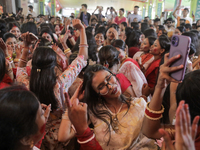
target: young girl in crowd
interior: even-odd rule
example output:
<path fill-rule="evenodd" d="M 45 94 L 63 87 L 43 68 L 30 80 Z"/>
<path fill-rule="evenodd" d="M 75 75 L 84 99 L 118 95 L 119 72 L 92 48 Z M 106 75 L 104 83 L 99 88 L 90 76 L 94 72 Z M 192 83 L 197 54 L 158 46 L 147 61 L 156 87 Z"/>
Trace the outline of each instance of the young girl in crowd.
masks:
<path fill-rule="evenodd" d="M 136 53 L 133 57 L 133 59 L 137 61 L 140 66 L 140 69 L 145 73 L 146 70 L 149 66 L 154 60 L 154 59 L 153 55 L 149 53 L 151 47 L 156 39 L 157 38 L 153 37 L 149 36 L 150 37 L 145 38 L 140 47 L 140 51 Z"/>

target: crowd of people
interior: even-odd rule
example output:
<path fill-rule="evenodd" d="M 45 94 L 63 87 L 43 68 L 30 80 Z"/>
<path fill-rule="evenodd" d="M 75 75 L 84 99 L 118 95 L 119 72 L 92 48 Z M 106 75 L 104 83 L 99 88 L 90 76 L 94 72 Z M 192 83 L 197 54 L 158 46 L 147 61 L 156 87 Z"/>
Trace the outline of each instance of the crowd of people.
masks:
<path fill-rule="evenodd" d="M 139 7 L 134 5 L 134 12 L 124 16 L 124 8 L 119 9 L 118 13 L 113 7 L 108 7 L 105 16 L 102 13 L 103 7 L 98 5 L 92 14 L 88 13 L 86 4 L 82 4 L 80 12 L 76 18 L 73 13 L 70 17 L 45 16 L 41 14 L 37 17 L 30 5 L 29 12 L 25 18 L 20 10 L 17 14 L 2 13 L 0 17 L 0 141 L 0 149 L 5 150 L 80 150 L 160 150 L 198 150 L 200 146 L 200 128 L 199 124 L 200 104 L 198 100 L 200 91 L 199 87 L 200 61 L 199 51 L 200 37 L 200 22 L 188 17 L 189 9 L 184 8 L 182 17 L 175 14 L 180 8 L 179 5 L 173 14 L 176 20 L 168 18 L 164 21 L 165 12 L 153 20 L 148 17 L 142 18 L 138 13 Z M 174 72 L 183 69 L 183 65 L 172 67 L 172 63 L 181 58 L 180 54 L 169 58 L 172 35 L 181 35 L 190 37 L 189 54 L 187 60 L 185 75 L 183 81 L 177 81 L 169 75 Z"/>

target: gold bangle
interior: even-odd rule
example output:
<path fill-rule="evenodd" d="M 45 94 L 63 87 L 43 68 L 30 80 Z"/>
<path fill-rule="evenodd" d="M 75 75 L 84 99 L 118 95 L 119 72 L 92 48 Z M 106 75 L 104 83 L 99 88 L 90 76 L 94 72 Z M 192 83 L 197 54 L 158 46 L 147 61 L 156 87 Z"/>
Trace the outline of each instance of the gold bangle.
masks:
<path fill-rule="evenodd" d="M 69 49 L 68 47 L 64 52 L 65 53 L 66 53 L 72 50 L 70 48 Z"/>
<path fill-rule="evenodd" d="M 162 114 L 164 111 L 164 107 L 165 106 L 161 105 L 162 109 L 159 111 L 151 110 L 149 107 L 149 103 L 151 102 L 148 102 L 146 106 L 146 109 L 150 112 L 156 114 Z"/>
<path fill-rule="evenodd" d="M 156 121 L 154 120 L 159 120 L 163 117 L 162 113 L 161 116 L 157 118 L 153 118 L 149 116 L 145 113 L 144 115 L 148 118 L 148 119 Z"/>

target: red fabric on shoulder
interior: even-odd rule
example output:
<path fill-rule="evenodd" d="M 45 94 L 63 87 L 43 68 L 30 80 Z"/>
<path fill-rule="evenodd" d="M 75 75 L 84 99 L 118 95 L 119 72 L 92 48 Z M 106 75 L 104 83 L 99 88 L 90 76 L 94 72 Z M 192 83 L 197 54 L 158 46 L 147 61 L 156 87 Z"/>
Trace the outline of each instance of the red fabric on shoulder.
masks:
<path fill-rule="evenodd" d="M 138 63 L 137 64 L 137 60 L 136 62 L 135 60 L 131 58 L 127 58 L 124 62 L 124 63 L 128 61 L 132 62 L 133 63 L 140 69 L 140 67 Z"/>
<path fill-rule="evenodd" d="M 126 91 L 129 86 L 131 86 L 131 84 L 129 80 L 128 80 L 124 74 L 120 73 L 118 74 L 116 74 L 116 76 L 120 83 L 122 92 L 123 93 Z"/>
<path fill-rule="evenodd" d="M 147 70 L 145 74 L 145 76 L 147 80 L 149 87 L 152 88 L 155 86 L 157 76 L 160 63 L 161 59 L 159 59 L 155 61 L 151 63 L 151 64 Z"/>

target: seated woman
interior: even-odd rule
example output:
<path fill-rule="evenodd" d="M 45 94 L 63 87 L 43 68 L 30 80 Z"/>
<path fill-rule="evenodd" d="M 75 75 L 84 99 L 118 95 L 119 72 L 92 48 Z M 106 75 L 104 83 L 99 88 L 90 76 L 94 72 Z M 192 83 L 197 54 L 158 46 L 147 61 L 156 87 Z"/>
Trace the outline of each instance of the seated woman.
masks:
<path fill-rule="evenodd" d="M 130 97 L 128 96 L 134 97 L 136 96 L 131 86 L 132 86 L 130 82 L 122 73 L 118 73 L 119 68 L 120 66 L 119 55 L 119 51 L 117 51 L 113 46 L 109 46 L 109 45 L 101 48 L 99 52 L 99 56 L 100 64 L 104 66 L 110 70 L 113 74 L 116 74 L 116 76 L 119 81 L 121 87 L 122 93 L 123 94 L 128 97 Z"/>
<path fill-rule="evenodd" d="M 66 110 L 65 104 L 65 100 L 64 93 L 67 93 L 69 88 L 83 68 L 86 66 L 87 52 L 87 41 L 85 33 L 85 27 L 81 24 L 80 20 L 75 19 L 73 22 L 74 27 L 80 30 L 81 35 L 80 36 L 80 42 L 81 42 L 78 56 L 71 64 L 67 69 L 62 72 L 61 68 L 57 64 L 57 56 L 55 52 L 51 48 L 47 47 L 40 47 L 35 50 L 32 61 L 32 68 L 31 72 L 30 81 L 27 75 L 25 67 L 27 62 L 27 52 L 28 50 L 26 46 L 23 50 L 22 57 L 20 60 L 19 66 L 17 69 L 17 81 L 24 83 L 32 92 L 36 94 L 40 101 L 41 102 L 47 105 L 51 104 L 52 108 L 52 111 L 50 115 L 50 118 L 47 123 L 46 134 L 44 139 L 42 145 L 48 149 L 52 149 L 56 148 L 61 150 L 66 148 L 66 143 L 58 143 L 58 129 L 61 121 L 62 113 Z M 71 129 L 71 124 L 69 121 L 65 130 L 69 132 L 68 136 L 74 135 L 74 130 Z M 27 32 L 27 39 L 29 36 Z M 26 43 L 27 46 L 30 43 Z"/>
<path fill-rule="evenodd" d="M 0 90 L 0 133 L 1 131 L 0 139 L 1 143 L 0 145 L 0 149 L 5 150 L 24 150 L 30 150 L 37 149 L 37 148 L 33 146 L 39 142 L 42 138 L 45 132 L 45 127 L 51 107 L 50 104 L 47 108 L 45 105 L 41 105 L 37 98 L 33 93 L 29 91 L 23 86 L 10 86 L 12 87 L 5 88 Z M 42 106 L 46 107 L 46 111 L 42 110 Z"/>
<path fill-rule="evenodd" d="M 156 39 L 154 43 L 151 47 L 149 53 L 153 55 L 154 56 L 154 60 L 147 69 L 145 73 L 145 76 L 147 80 L 148 84 L 149 88 L 150 86 L 149 93 L 149 94 L 153 94 L 155 85 L 156 83 L 157 76 L 159 69 L 159 67 L 161 59 L 164 55 L 166 53 L 169 51 L 170 47 L 169 39 L 165 35 L 161 35 L 157 40 Z"/>
<path fill-rule="evenodd" d="M 84 97 L 83 101 L 88 105 L 89 115 L 91 121 L 94 126 L 95 137 L 103 149 L 130 149 L 134 147 L 140 148 L 145 147 L 148 149 L 156 149 L 153 141 L 144 137 L 140 132 L 143 120 L 144 115 L 144 111 L 146 103 L 143 98 L 131 98 L 133 97 L 126 98 L 122 95 L 120 86 L 114 74 L 109 70 L 101 65 L 92 65 L 94 66 L 89 66 L 86 70 L 84 74 L 84 79 L 82 89 L 84 92 Z M 141 143 L 139 142 L 144 141 Z"/>
<path fill-rule="evenodd" d="M 135 60 L 139 63 L 140 67 L 140 68 L 144 73 L 146 70 L 149 66 L 154 60 L 154 59 L 153 55 L 149 53 L 151 47 L 156 39 L 157 38 L 153 37 L 149 36 L 150 37 L 145 38 L 140 47 L 140 51 L 135 54 L 133 58 Z"/>

